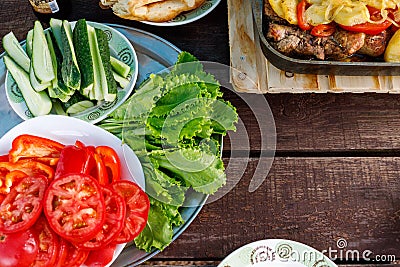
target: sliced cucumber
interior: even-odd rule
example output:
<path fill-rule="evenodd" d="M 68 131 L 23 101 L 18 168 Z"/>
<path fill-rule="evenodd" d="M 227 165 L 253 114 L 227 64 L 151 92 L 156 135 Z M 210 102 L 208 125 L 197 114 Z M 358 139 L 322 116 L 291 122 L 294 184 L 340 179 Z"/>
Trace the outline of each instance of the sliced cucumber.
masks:
<path fill-rule="evenodd" d="M 50 52 L 48 46 L 43 29 L 42 25 L 39 21 L 35 21 L 33 32 L 32 55 L 32 61 L 33 69 L 38 80 L 41 83 L 51 82 L 55 78 L 55 74 L 53 69 Z"/>
<path fill-rule="evenodd" d="M 92 26 L 88 25 L 88 31 L 90 50 L 94 65 L 94 83 L 93 88 L 90 92 L 89 90 L 87 97 L 91 99 L 99 100 L 103 100 L 104 98 L 103 94 L 102 85 L 100 66 L 101 61 L 99 51 L 97 44 L 97 41 L 95 29 Z"/>
<path fill-rule="evenodd" d="M 8 56 L 4 56 L 4 62 L 8 70 L 14 79 L 21 92 L 24 99 L 29 109 L 33 116 L 39 116 L 47 114 L 51 111 L 52 107 L 52 102 L 48 96 L 44 91 L 40 92 L 36 92 L 32 87 L 29 80 L 29 76 L 27 72 L 26 72 Z"/>
<path fill-rule="evenodd" d="M 29 58 L 33 57 L 32 56 L 32 52 L 33 38 L 33 29 L 32 29 L 28 31 L 26 39 L 26 52 Z"/>
<path fill-rule="evenodd" d="M 130 81 L 127 79 L 121 76 L 117 73 L 114 70 L 113 72 L 113 76 L 115 80 L 119 85 L 122 88 L 126 88 L 129 84 Z"/>
<path fill-rule="evenodd" d="M 66 113 L 71 114 L 76 114 L 85 111 L 85 110 L 94 106 L 94 104 L 92 101 L 88 100 L 84 100 L 76 103 L 70 106 L 66 111 Z"/>
<path fill-rule="evenodd" d="M 57 19 L 53 18 L 51 18 L 49 23 L 53 34 L 59 49 L 61 52 L 62 54 L 63 52 L 62 39 L 61 34 L 62 20 Z"/>
<path fill-rule="evenodd" d="M 93 90 L 94 78 L 94 65 L 92 57 L 90 50 L 89 38 L 88 33 L 87 24 L 85 19 L 79 19 L 75 25 L 73 32 L 73 42 L 76 52 L 76 56 L 79 68 L 81 72 L 81 85 L 80 90 L 83 95 L 88 95 L 89 91 Z"/>
<path fill-rule="evenodd" d="M 78 92 L 75 92 L 71 99 L 65 103 L 61 104 L 66 113 L 70 114 L 74 114 L 79 113 L 89 108 L 94 106 L 94 103 L 88 99 Z"/>
<path fill-rule="evenodd" d="M 58 115 L 63 115 L 67 116 L 68 114 L 64 111 L 62 106 L 60 102 L 56 100 L 54 101 L 53 102 L 53 108 L 54 112 Z"/>
<path fill-rule="evenodd" d="M 72 35 L 72 31 L 70 23 L 66 20 L 63 20 L 61 29 L 61 33 L 63 50 L 63 58 L 61 71 L 63 80 L 65 85 L 76 90 L 80 90 L 81 78 L 81 74 L 79 69 L 73 44 Z"/>
<path fill-rule="evenodd" d="M 117 86 L 116 82 L 112 73 L 112 67 L 110 61 L 110 53 L 109 46 L 106 33 L 102 30 L 96 28 L 95 30 L 100 56 L 99 64 L 101 76 L 103 93 L 105 101 L 111 102 L 115 100 L 117 93 Z"/>
<path fill-rule="evenodd" d="M 121 76 L 125 78 L 128 76 L 131 70 L 130 66 L 116 58 L 112 56 L 110 58 L 110 62 L 113 69 L 113 70 Z"/>
<path fill-rule="evenodd" d="M 52 33 L 49 31 L 45 34 L 48 45 L 51 57 L 54 70 L 56 74 L 51 84 L 48 88 L 48 93 L 51 98 L 59 99 L 60 101 L 65 102 L 69 100 L 74 91 L 65 86 L 63 83 L 60 71 L 61 71 L 61 63 L 62 61 L 60 52 L 52 37 Z M 58 62 L 58 57 L 60 59 Z"/>
<path fill-rule="evenodd" d="M 40 80 L 39 82 L 35 74 L 32 64 L 31 64 L 29 72 L 29 76 L 30 82 L 32 86 L 35 90 L 35 91 L 39 92 L 44 90 L 51 86 L 52 82 L 45 82 L 41 83 Z"/>
<path fill-rule="evenodd" d="M 20 66 L 21 66 L 24 71 L 29 72 L 30 64 L 30 60 L 28 56 L 18 41 L 13 32 L 10 32 L 4 36 L 2 40 L 4 49 L 11 58 Z"/>

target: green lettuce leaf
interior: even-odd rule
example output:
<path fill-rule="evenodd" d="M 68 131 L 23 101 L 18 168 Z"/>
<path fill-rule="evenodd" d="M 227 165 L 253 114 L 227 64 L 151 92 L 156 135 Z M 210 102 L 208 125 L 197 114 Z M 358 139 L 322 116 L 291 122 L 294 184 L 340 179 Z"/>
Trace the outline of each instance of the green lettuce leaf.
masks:
<path fill-rule="evenodd" d="M 226 183 L 226 177 L 222 160 L 214 154 L 196 149 L 182 148 L 182 149 L 171 151 L 153 151 L 149 156 L 152 160 L 157 162 L 160 167 L 178 176 L 183 181 L 187 187 L 192 187 L 195 191 L 206 194 L 213 194 Z"/>
<path fill-rule="evenodd" d="M 162 209 L 157 205 L 151 205 L 146 226 L 143 230 L 134 240 L 134 242 L 137 248 L 150 252 L 153 248 L 157 249 L 162 250 L 171 242 L 173 235 L 173 231 L 172 226 L 168 217 Z"/>

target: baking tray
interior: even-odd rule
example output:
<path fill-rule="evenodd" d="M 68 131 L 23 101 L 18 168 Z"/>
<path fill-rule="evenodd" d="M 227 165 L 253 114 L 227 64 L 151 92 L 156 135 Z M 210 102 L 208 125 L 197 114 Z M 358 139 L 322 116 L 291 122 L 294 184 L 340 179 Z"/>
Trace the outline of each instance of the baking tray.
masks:
<path fill-rule="evenodd" d="M 167 41 L 153 34 L 134 28 L 112 24 L 107 24 L 125 35 L 135 48 L 138 57 L 139 69 L 136 87 L 152 73 L 157 73 L 173 65 L 176 61 L 181 50 Z M 0 56 L 0 138 L 9 130 L 23 121 L 12 109 L 7 100 L 4 87 L 5 83 L 6 69 L 3 60 L 4 52 Z M 203 194 L 198 193 L 191 190 L 186 196 L 186 206 L 181 209 L 181 214 L 185 223 L 179 226 L 174 228 L 173 241 L 177 239 L 187 228 L 196 217 L 207 200 L 208 196 Z M 111 267 L 132 266 L 136 266 L 151 258 L 161 251 L 155 249 L 150 252 L 139 250 L 132 244 L 128 244 L 121 253 Z"/>
<path fill-rule="evenodd" d="M 396 76 L 400 75 L 400 63 L 374 62 L 351 62 L 329 61 L 295 59 L 284 55 L 272 47 L 266 39 L 264 33 L 267 26 L 263 10 L 264 5 L 262 0 L 252 0 L 252 5 L 253 17 L 255 26 L 255 30 L 259 36 L 260 44 L 263 53 L 269 62 L 276 67 L 282 70 L 294 73 L 308 74 L 331 75 L 360 76 Z"/>

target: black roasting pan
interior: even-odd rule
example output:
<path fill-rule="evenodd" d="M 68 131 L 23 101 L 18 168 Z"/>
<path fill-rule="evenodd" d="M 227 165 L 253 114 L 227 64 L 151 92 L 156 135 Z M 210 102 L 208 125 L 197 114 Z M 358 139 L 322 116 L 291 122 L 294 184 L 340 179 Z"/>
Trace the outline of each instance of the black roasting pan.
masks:
<path fill-rule="evenodd" d="M 308 74 L 329 75 L 360 76 L 400 76 L 400 63 L 376 62 L 349 62 L 333 61 L 311 60 L 298 59 L 289 57 L 281 53 L 272 47 L 266 39 L 264 34 L 265 30 L 268 26 L 263 11 L 263 0 L 252 0 L 252 5 L 253 17 L 255 25 L 255 29 L 258 33 L 262 51 L 268 61 L 276 67 L 282 70 L 294 73 Z"/>

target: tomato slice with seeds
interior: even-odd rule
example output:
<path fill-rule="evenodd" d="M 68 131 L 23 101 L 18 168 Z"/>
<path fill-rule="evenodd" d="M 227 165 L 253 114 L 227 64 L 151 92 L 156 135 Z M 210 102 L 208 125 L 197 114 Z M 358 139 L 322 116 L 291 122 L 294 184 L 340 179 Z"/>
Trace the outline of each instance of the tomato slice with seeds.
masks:
<path fill-rule="evenodd" d="M 56 261 L 58 253 L 59 247 L 60 249 L 59 239 L 58 235 L 52 230 L 48 223 L 46 218 L 42 215 L 33 226 L 32 228 L 38 237 L 39 248 L 38 253 L 34 261 L 34 263 L 30 266 L 35 267 L 53 267 Z"/>
<path fill-rule="evenodd" d="M 40 215 L 42 210 L 42 200 L 44 196 L 47 185 L 47 179 L 42 176 L 35 177 L 27 177 L 22 180 L 13 188 L 0 205 L 0 232 L 7 233 L 12 233 L 25 230 L 32 226 L 36 221 Z"/>
<path fill-rule="evenodd" d="M 5 267 L 30 267 L 34 261 L 38 253 L 38 243 L 36 234 L 30 229 L 24 231 L 20 231 L 15 233 L 9 234 L 0 234 L 0 266 Z"/>
<path fill-rule="evenodd" d="M 86 242 L 82 243 L 74 244 L 78 247 L 84 249 L 91 249 L 89 250 L 98 249 L 104 247 L 115 239 L 119 235 L 122 230 L 124 226 L 126 210 L 125 199 L 113 190 L 105 187 L 103 187 L 102 190 L 105 204 L 106 208 L 106 218 L 102 228 L 96 236 L 92 239 Z"/>
<path fill-rule="evenodd" d="M 57 234 L 73 243 L 85 242 L 93 238 L 101 229 L 104 223 L 105 217 L 105 207 L 103 195 L 101 193 L 101 188 L 97 181 L 88 175 L 77 173 L 72 173 L 60 177 L 54 180 L 49 186 L 44 197 L 44 211 L 51 227 Z"/>
<path fill-rule="evenodd" d="M 120 234 L 114 241 L 116 243 L 126 243 L 132 241 L 135 237 L 139 235 L 146 225 L 149 211 L 150 205 L 149 199 L 147 195 L 136 183 L 126 180 L 120 180 L 109 184 L 113 189 L 124 198 L 126 204 L 126 208 L 125 225 Z"/>

